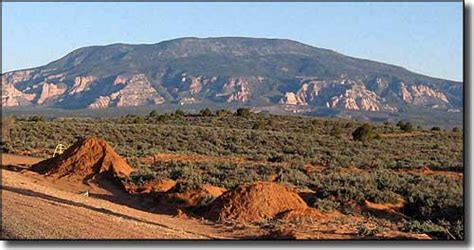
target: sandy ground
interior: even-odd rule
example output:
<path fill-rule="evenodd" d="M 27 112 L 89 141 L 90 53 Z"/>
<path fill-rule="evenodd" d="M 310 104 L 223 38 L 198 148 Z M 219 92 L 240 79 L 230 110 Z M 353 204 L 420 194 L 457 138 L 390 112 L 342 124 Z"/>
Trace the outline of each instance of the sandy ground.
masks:
<path fill-rule="evenodd" d="M 2 166 L 15 164 L 20 168 L 13 170 L 2 169 L 2 238 L 23 239 L 227 239 L 248 237 L 248 233 L 243 230 L 232 230 L 227 227 L 218 225 L 192 218 L 179 218 L 169 215 L 151 213 L 132 208 L 126 205 L 117 204 L 100 198 L 88 197 L 75 193 L 82 188 L 74 185 L 67 186 L 67 181 L 54 183 L 50 179 L 26 170 L 27 166 L 22 164 L 32 164 L 42 159 L 37 158 L 8 155 L 2 155 Z M 98 187 L 88 187 L 98 193 L 107 193 Z"/>
<path fill-rule="evenodd" d="M 210 227 L 205 230 L 201 230 L 202 225 L 195 223 L 185 222 L 181 219 L 163 215 L 150 214 L 106 201 L 45 187 L 32 183 L 30 179 L 10 171 L 2 171 L 2 229 L 3 237 L 26 239 L 87 239 L 91 238 L 110 239 L 203 239 L 221 238 L 213 233 L 214 229 Z"/>
<path fill-rule="evenodd" d="M 1 153 L 1 164 L 2 166 L 11 165 L 21 165 L 23 166 L 33 164 L 45 159 L 42 158 L 32 157 L 16 155 L 8 154 Z"/>

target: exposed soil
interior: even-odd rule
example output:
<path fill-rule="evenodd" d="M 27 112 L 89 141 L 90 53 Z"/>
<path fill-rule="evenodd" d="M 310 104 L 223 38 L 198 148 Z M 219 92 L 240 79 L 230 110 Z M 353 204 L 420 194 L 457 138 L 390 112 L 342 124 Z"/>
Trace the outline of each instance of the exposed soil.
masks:
<path fill-rule="evenodd" d="M 1 153 L 1 164 L 2 166 L 13 165 L 20 166 L 23 168 L 28 168 L 28 166 L 39 162 L 43 160 L 44 160 L 44 158 L 34 157 L 28 157 L 17 155 Z"/>
<path fill-rule="evenodd" d="M 278 214 L 289 210 L 298 209 L 306 209 L 307 205 L 297 193 L 291 191 L 285 186 L 271 182 L 257 182 L 253 184 L 242 185 L 224 194 L 214 201 L 207 215 L 209 219 L 222 222 L 227 221 L 254 222 L 273 217 Z"/>
<path fill-rule="evenodd" d="M 363 209 L 371 213 L 371 214 L 386 218 L 388 219 L 397 220 L 407 219 L 408 217 L 403 214 L 404 213 L 398 212 L 405 206 L 406 202 L 406 201 L 400 198 L 398 202 L 396 203 L 374 203 L 367 200 L 365 202 L 365 206 Z"/>
<path fill-rule="evenodd" d="M 50 159 L 45 160 L 32 166 L 31 170 L 44 174 L 54 176 L 59 178 L 66 177 L 73 179 L 79 179 L 86 181 L 103 174 L 111 174 L 111 176 L 125 177 L 130 175 L 133 170 L 127 163 L 126 161 L 119 156 L 107 142 L 98 138 L 93 137 L 80 140 L 75 143 L 64 152 L 63 154 Z"/>
<path fill-rule="evenodd" d="M 378 203 L 374 203 L 367 200 L 365 202 L 366 207 L 369 209 L 381 211 L 390 211 L 388 212 L 396 211 L 402 209 L 405 205 L 405 200 L 401 199 L 400 199 L 398 203 L 381 203 L 383 204 Z"/>
<path fill-rule="evenodd" d="M 88 197 L 70 192 L 63 191 L 42 185 L 49 180 L 34 183 L 31 178 L 11 171 L 2 170 L 2 236 L 6 238 L 25 239 L 213 239 L 245 237 L 240 230 L 235 230 L 235 234 L 228 232 L 226 228 L 212 225 L 193 219 L 182 219 L 171 216 L 151 213 L 142 211 L 95 197 Z M 256 235 L 260 233 L 253 231 Z"/>

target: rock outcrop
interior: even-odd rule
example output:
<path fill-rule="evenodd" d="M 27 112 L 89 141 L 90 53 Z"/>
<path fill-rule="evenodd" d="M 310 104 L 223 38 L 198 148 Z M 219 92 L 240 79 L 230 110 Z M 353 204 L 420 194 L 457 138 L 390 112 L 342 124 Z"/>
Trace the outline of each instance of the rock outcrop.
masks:
<path fill-rule="evenodd" d="M 37 101 L 35 102 L 38 104 L 42 104 L 46 102 L 46 101 L 55 97 L 57 97 L 63 94 L 67 90 L 64 88 L 60 88 L 57 84 L 47 83 L 46 82 L 42 84 L 41 89 L 40 95 Z"/>
<path fill-rule="evenodd" d="M 35 105 L 65 108 L 88 108 L 131 107 L 162 104 L 194 105 L 201 102 L 209 105 L 236 106 L 243 105 L 279 111 L 283 109 L 292 112 L 311 112 L 320 109 L 330 109 L 378 112 L 405 110 L 405 106 L 448 111 L 462 109 L 463 83 L 423 76 L 396 66 L 348 57 L 330 50 L 317 48 L 290 40 L 241 38 L 185 38 L 149 45 L 128 45 L 124 44 L 81 48 L 56 61 L 40 67 L 2 74 L 2 106 L 7 107 Z"/>
<path fill-rule="evenodd" d="M 336 107 L 342 108 L 348 110 L 380 111 L 381 107 L 379 97 L 373 92 L 368 90 L 362 85 L 354 85 L 349 89 L 345 90 L 342 94 L 332 97 L 327 103 L 327 107 L 335 108 Z"/>
<path fill-rule="evenodd" d="M 299 96 L 292 92 L 286 92 L 285 95 L 280 101 L 281 104 L 290 105 L 307 105 L 306 101 Z"/>
<path fill-rule="evenodd" d="M 70 89 L 68 92 L 68 95 L 73 95 L 86 91 L 90 90 L 89 86 L 94 82 L 97 78 L 93 76 L 76 76 L 74 80 L 74 84 Z"/>
<path fill-rule="evenodd" d="M 249 100 L 250 96 L 249 84 L 248 79 L 246 79 L 242 77 L 238 78 L 231 78 L 224 84 L 222 88 L 222 92 L 217 94 L 216 96 L 222 96 L 226 97 L 226 102 L 246 102 Z"/>
<path fill-rule="evenodd" d="M 114 82 L 116 84 L 125 85 L 122 89 L 112 93 L 108 96 L 101 96 L 88 106 L 91 108 L 95 109 L 99 108 L 105 108 L 113 106 L 116 107 L 128 107 L 143 106 L 153 104 L 159 104 L 164 102 L 164 98 L 159 95 L 157 91 L 153 88 L 148 80 L 144 74 L 138 74 L 130 77 L 125 80 L 124 76 L 118 76 Z"/>
<path fill-rule="evenodd" d="M 189 87 L 189 91 L 191 94 L 195 94 L 200 92 L 201 91 L 203 86 L 202 87 L 201 78 L 199 77 L 193 77 L 191 81 L 191 83 Z"/>
<path fill-rule="evenodd" d="M 288 92 L 285 95 L 280 101 L 281 104 L 290 105 L 301 105 L 305 106 L 310 105 L 320 105 L 324 103 L 327 108 L 338 108 L 348 110 L 379 111 L 382 107 L 380 99 L 381 99 L 377 94 L 367 89 L 363 83 L 345 79 L 322 81 L 317 80 L 303 81 L 300 88 L 296 93 Z"/>
<path fill-rule="evenodd" d="M 14 84 L 4 83 L 2 83 L 2 107 L 9 107 L 24 106 L 29 104 L 34 99 L 36 95 L 34 94 L 30 94 L 24 93 L 15 88 Z"/>

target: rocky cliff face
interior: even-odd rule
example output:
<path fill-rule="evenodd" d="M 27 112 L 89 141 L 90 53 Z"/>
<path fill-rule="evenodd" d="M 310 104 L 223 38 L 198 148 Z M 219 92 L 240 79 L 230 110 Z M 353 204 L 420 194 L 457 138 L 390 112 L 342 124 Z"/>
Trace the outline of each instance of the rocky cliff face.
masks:
<path fill-rule="evenodd" d="M 124 86 L 119 90 L 111 93 L 105 96 L 99 96 L 93 103 L 89 104 L 89 108 L 98 109 L 96 108 L 119 107 L 130 107 L 150 105 L 154 105 L 159 104 L 164 102 L 164 98 L 159 95 L 157 91 L 153 88 L 148 80 L 144 74 L 137 74 L 129 77 L 123 76 L 117 76 L 114 82 L 114 85 L 120 85 Z"/>
<path fill-rule="evenodd" d="M 403 82 L 388 84 L 388 80 L 376 79 L 379 94 L 367 88 L 367 84 L 362 81 L 358 81 L 345 78 L 322 81 L 313 80 L 300 82 L 300 88 L 295 92 L 286 92 L 279 103 L 286 105 L 299 105 L 304 106 L 313 105 L 317 106 L 323 104 L 329 108 L 338 108 L 348 110 L 373 111 L 379 111 L 396 112 L 400 103 L 390 102 L 387 97 L 395 96 L 399 98 L 403 104 L 411 104 L 423 106 L 436 105 L 445 107 L 450 106 L 450 102 L 448 98 L 444 93 L 440 91 L 422 84 L 407 84 Z"/>
<path fill-rule="evenodd" d="M 35 97 L 35 94 L 27 94 L 22 92 L 17 89 L 16 89 L 14 85 L 9 83 L 2 83 L 2 107 L 11 107 L 22 106 L 27 105 L 32 102 Z"/>
<path fill-rule="evenodd" d="M 247 80 L 245 78 L 239 77 L 241 78 L 231 78 L 223 85 L 221 93 L 216 94 L 216 96 L 223 96 L 226 98 L 226 102 L 246 102 L 249 100 L 250 96 L 249 84 Z"/>
<path fill-rule="evenodd" d="M 59 86 L 55 84 L 45 82 L 41 85 L 41 89 L 39 93 L 39 97 L 36 102 L 38 104 L 42 104 L 49 100 L 59 96 L 65 93 L 66 89 Z"/>
<path fill-rule="evenodd" d="M 350 110 L 378 111 L 381 110 L 382 106 L 380 102 L 380 98 L 373 92 L 366 89 L 364 85 L 354 85 L 349 89 L 345 90 L 341 95 L 332 97 L 327 103 L 327 107 L 333 108 L 338 107 Z"/>
<path fill-rule="evenodd" d="M 68 95 L 74 95 L 80 93 L 84 91 L 89 91 L 90 89 L 89 87 L 97 78 L 93 76 L 76 76 L 74 80 L 74 84 L 70 89 L 68 92 Z"/>
<path fill-rule="evenodd" d="M 186 38 L 149 45 L 129 45 L 119 44 L 81 48 L 56 61 L 41 67 L 2 74 L 2 107 L 37 105 L 70 108 L 87 108 L 96 109 L 112 107 L 130 107 L 171 103 L 182 105 L 191 105 L 202 102 L 242 104 L 248 106 L 278 106 L 296 113 L 300 110 L 308 111 L 322 107 L 334 109 L 376 112 L 396 112 L 406 105 L 440 109 L 455 110 L 462 108 L 462 83 L 432 78 L 416 74 L 395 66 L 347 57 L 333 51 L 313 47 L 289 40 L 240 38 L 212 38 L 208 39 Z"/>

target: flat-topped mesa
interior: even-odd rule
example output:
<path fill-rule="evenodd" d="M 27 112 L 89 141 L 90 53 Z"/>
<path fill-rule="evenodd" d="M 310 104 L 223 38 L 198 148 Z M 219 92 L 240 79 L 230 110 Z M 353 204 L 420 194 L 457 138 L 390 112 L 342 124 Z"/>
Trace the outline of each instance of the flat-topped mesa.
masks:
<path fill-rule="evenodd" d="M 387 112 L 404 111 L 411 107 L 444 111 L 462 109 L 463 83 L 420 75 L 397 66 L 345 56 L 337 52 L 283 39 L 222 37 L 218 38 L 183 38 L 152 44 L 117 44 L 80 48 L 49 64 L 26 70 L 19 70 L 2 74 L 2 107 L 35 106 L 72 109 L 98 109 L 169 105 L 191 105 L 199 103 L 226 107 L 242 105 L 265 109 L 269 108 L 274 111 L 309 112 L 328 109 L 352 111 Z"/>
<path fill-rule="evenodd" d="M 126 177 L 130 175 L 133 170 L 124 159 L 120 157 L 106 141 L 95 137 L 89 137 L 78 141 L 66 150 L 63 154 L 40 162 L 32 166 L 33 170 L 43 174 L 45 174 L 59 178 L 65 177 L 72 178 L 77 178 L 83 180 L 95 179 L 102 176 L 115 177 Z"/>

